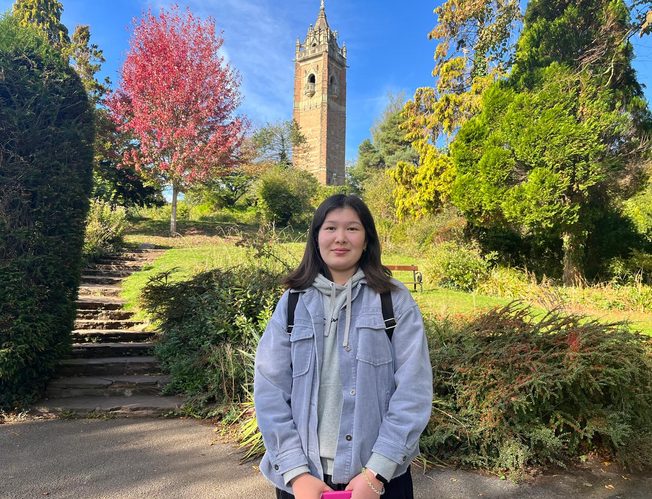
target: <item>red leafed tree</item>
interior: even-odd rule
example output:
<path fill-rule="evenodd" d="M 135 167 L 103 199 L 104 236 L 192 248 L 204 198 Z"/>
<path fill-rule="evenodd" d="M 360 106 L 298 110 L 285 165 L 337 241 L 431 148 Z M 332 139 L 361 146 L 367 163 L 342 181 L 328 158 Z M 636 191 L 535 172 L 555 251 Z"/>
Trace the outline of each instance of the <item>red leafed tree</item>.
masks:
<path fill-rule="evenodd" d="M 210 177 L 227 172 L 235 164 L 247 122 L 234 114 L 240 100 L 238 73 L 218 54 L 224 39 L 216 32 L 214 20 L 200 20 L 188 10 L 182 12 L 175 6 L 168 11 L 164 10 L 156 17 L 149 12 L 136 22 L 128 53 L 122 69 L 120 88 L 108 97 L 107 105 L 118 128 L 132 137 L 131 146 L 125 150 L 122 161 L 172 187 L 172 211 L 170 229 L 172 235 L 176 235 L 176 209 L 178 193 L 193 183 L 199 183 Z"/>

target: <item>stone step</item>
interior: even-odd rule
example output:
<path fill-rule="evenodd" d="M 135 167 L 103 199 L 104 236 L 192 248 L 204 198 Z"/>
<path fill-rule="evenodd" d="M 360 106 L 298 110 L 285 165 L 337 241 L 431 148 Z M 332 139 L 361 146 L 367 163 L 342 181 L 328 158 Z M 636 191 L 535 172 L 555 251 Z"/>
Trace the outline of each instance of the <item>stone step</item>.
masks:
<path fill-rule="evenodd" d="M 81 310 L 91 310 L 95 311 L 100 310 L 121 310 L 125 302 L 114 297 L 104 297 L 82 296 L 76 300 L 77 313 Z"/>
<path fill-rule="evenodd" d="M 89 376 L 79 377 L 65 377 L 52 380 L 48 385 L 45 396 L 51 399 L 78 397 L 99 397 L 122 396 L 131 397 L 137 395 L 160 395 L 161 391 L 170 381 L 170 377 L 163 375 L 154 376 L 136 375 L 126 376 L 111 376 L 93 377 Z"/>
<path fill-rule="evenodd" d="M 134 273 L 136 269 L 126 270 L 104 269 L 91 269 L 87 267 L 83 270 L 84 276 L 110 277 L 115 278 L 124 278 L 129 276 Z"/>
<path fill-rule="evenodd" d="M 105 320 L 103 321 L 111 320 L 115 321 L 118 320 L 128 320 L 134 315 L 133 312 L 122 310 L 111 310 L 97 309 L 79 310 L 78 308 L 76 315 L 76 320 Z"/>
<path fill-rule="evenodd" d="M 130 251 L 108 255 L 98 260 L 101 263 L 110 263 L 126 261 L 150 261 L 160 256 L 166 250 L 160 250 L 140 251 L 134 250 L 136 251 Z"/>
<path fill-rule="evenodd" d="M 107 330 L 105 329 L 114 330 L 136 330 L 140 327 L 144 327 L 145 325 L 142 321 L 138 321 L 126 319 L 120 319 L 116 320 L 110 319 L 84 319 L 76 319 L 74 325 L 76 331 L 83 330 Z"/>
<path fill-rule="evenodd" d="M 157 359 L 152 356 L 144 356 L 130 357 L 107 357 L 97 358 L 65 359 L 60 362 L 57 372 L 59 376 L 65 377 L 72 376 L 95 376 L 118 375 L 147 374 L 153 375 L 160 374 L 160 366 Z"/>
<path fill-rule="evenodd" d="M 137 342 L 139 343 L 127 342 L 93 343 L 75 343 L 72 347 L 72 358 L 78 358 L 120 357 L 123 356 L 147 356 L 152 354 L 155 344 L 149 341 Z"/>
<path fill-rule="evenodd" d="M 90 414 L 100 416 L 148 417 L 177 414 L 183 403 L 183 398 L 171 396 L 161 396 L 143 395 L 128 397 L 90 397 L 68 398 L 48 399 L 34 406 L 33 410 L 38 414 L 45 415 L 54 415 L 63 413 L 67 415 L 86 416 Z"/>
<path fill-rule="evenodd" d="M 112 330 L 76 330 L 72 331 L 72 338 L 74 343 L 84 343 L 91 342 L 100 343 L 123 342 L 133 342 L 146 341 L 155 337 L 157 333 L 153 331 Z"/>
<path fill-rule="evenodd" d="M 92 270 L 120 271 L 133 271 L 137 270 L 147 263 L 142 261 L 125 261 L 124 263 L 116 262 L 113 260 L 106 261 L 108 262 L 97 261 L 86 266 L 87 269 Z"/>
<path fill-rule="evenodd" d="M 84 286 L 89 284 L 94 285 L 103 285 L 114 286 L 118 285 L 122 282 L 123 278 L 121 277 L 116 277 L 96 276 L 83 274 L 80 281 Z"/>
<path fill-rule="evenodd" d="M 99 259 L 94 263 L 86 267 L 92 269 L 103 268 L 119 270 L 137 270 L 141 268 L 150 261 L 141 259 L 135 260 L 121 259 L 114 257 L 110 258 L 103 258 Z"/>
<path fill-rule="evenodd" d="M 82 296 L 107 297 L 119 297 L 121 290 L 121 286 L 110 286 L 95 284 L 82 284 L 79 288 L 79 295 Z"/>

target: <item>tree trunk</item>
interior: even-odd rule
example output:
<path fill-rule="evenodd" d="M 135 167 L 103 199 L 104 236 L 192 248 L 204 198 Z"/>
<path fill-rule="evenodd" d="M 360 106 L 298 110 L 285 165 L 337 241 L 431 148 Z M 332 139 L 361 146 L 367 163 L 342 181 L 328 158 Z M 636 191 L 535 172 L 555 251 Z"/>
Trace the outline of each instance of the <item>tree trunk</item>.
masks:
<path fill-rule="evenodd" d="M 563 284 L 566 286 L 582 286 L 585 282 L 582 269 L 582 261 L 584 250 L 585 237 L 581 233 L 569 232 L 562 233 L 563 263 Z"/>
<path fill-rule="evenodd" d="M 177 207 L 178 187 L 177 183 L 173 181 L 172 188 L 172 204 L 171 211 L 170 230 L 170 234 L 173 238 L 178 235 L 176 228 L 177 214 Z"/>

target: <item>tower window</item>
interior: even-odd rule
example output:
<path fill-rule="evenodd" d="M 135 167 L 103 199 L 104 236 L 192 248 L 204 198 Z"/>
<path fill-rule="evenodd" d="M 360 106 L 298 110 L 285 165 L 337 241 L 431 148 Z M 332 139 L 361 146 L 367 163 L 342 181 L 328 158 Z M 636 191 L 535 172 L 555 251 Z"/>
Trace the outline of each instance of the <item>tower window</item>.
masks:
<path fill-rule="evenodd" d="M 315 93 L 315 85 L 316 79 L 314 74 L 310 74 L 308 77 L 305 90 L 305 93 L 308 97 L 312 97 Z"/>
<path fill-rule="evenodd" d="M 331 95 L 338 96 L 339 94 L 339 87 L 337 79 L 336 79 L 335 75 L 331 75 L 329 78 L 329 92 Z"/>

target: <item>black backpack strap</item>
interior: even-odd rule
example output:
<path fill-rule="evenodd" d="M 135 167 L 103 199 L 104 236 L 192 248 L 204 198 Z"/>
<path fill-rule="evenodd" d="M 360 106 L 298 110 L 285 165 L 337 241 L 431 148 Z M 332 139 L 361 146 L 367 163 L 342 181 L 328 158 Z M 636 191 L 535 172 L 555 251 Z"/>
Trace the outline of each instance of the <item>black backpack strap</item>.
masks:
<path fill-rule="evenodd" d="M 381 301 L 382 313 L 385 325 L 385 331 L 391 343 L 392 339 L 392 336 L 397 323 L 394 315 L 392 299 L 390 290 L 389 291 L 381 293 L 380 297 Z"/>
<path fill-rule="evenodd" d="M 288 297 L 287 320 L 287 333 L 291 335 L 294 325 L 294 319 L 295 311 L 298 301 L 300 293 L 298 292 L 294 292 L 290 291 Z"/>

